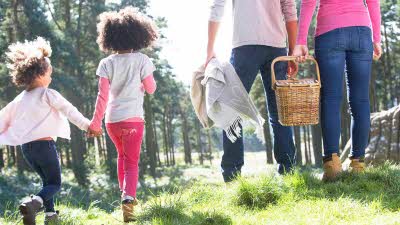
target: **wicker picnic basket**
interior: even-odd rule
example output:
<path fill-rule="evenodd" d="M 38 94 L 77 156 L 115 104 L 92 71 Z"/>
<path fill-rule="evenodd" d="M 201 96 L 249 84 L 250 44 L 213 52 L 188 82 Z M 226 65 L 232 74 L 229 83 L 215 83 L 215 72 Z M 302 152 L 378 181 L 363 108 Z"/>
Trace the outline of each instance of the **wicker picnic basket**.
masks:
<path fill-rule="evenodd" d="M 272 89 L 275 90 L 277 107 L 278 108 L 279 122 L 284 126 L 297 126 L 319 124 L 320 90 L 321 86 L 319 69 L 317 61 L 311 56 L 307 56 L 307 60 L 314 62 L 316 66 L 317 80 L 312 78 L 300 79 L 276 80 L 274 68 L 275 63 L 281 61 L 294 61 L 297 57 L 287 56 L 277 57 L 271 64 L 271 69 Z"/>

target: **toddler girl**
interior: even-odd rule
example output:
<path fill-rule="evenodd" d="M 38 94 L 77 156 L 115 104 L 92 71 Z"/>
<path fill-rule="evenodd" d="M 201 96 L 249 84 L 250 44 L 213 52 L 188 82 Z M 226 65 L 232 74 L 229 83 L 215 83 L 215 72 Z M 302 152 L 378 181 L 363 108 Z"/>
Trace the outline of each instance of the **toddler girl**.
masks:
<path fill-rule="evenodd" d="M 0 144 L 13 146 L 22 145 L 22 153 L 27 163 L 31 166 L 33 170 L 39 174 L 43 182 L 43 186 L 40 192 L 22 203 L 19 208 L 22 215 L 24 225 L 34 225 L 36 215 L 44 206 L 45 212 L 45 224 L 52 224 L 57 223 L 58 217 L 54 207 L 54 195 L 60 190 L 61 182 L 61 172 L 58 153 L 56 149 L 55 138 L 58 137 L 70 139 L 70 129 L 68 121 L 69 120 L 78 127 L 83 130 L 87 130 L 90 123 L 79 111 L 58 92 L 48 87 L 51 82 L 52 67 L 50 62 L 51 48 L 49 43 L 40 37 L 33 41 L 26 41 L 23 43 L 16 43 L 9 46 L 9 52 L 6 53 L 8 61 L 7 66 L 10 70 L 13 83 L 17 86 L 25 89 L 16 98 L 0 111 Z M 91 134 L 97 135 L 99 133 L 92 130 Z"/>

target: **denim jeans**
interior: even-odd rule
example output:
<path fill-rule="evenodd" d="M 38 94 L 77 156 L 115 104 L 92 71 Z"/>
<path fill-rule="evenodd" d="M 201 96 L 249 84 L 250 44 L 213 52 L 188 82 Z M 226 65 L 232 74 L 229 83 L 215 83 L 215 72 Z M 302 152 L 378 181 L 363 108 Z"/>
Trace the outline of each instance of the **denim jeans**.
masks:
<path fill-rule="evenodd" d="M 351 152 L 350 156 L 353 158 L 359 158 L 364 156 L 368 142 L 370 126 L 370 114 L 369 89 L 373 51 L 373 46 L 370 27 L 359 26 L 336 29 L 316 37 L 315 42 L 315 51 L 321 74 L 321 125 L 323 134 L 324 152 L 324 156 L 331 156 L 332 153 L 339 153 L 339 143 L 341 128 L 341 105 L 343 97 L 344 75 L 346 73 L 347 95 L 350 107 L 351 117 Z"/>
<path fill-rule="evenodd" d="M 278 172 L 282 174 L 291 170 L 295 161 L 295 146 L 293 141 L 292 128 L 283 126 L 279 123 L 276 103 L 275 94 L 271 87 L 271 64 L 274 59 L 279 56 L 284 56 L 288 54 L 286 48 L 280 48 L 258 45 L 248 45 L 239 47 L 233 49 L 231 56 L 231 63 L 234 67 L 245 88 L 249 92 L 258 73 L 261 72 L 265 92 L 266 96 L 270 123 L 273 130 L 273 135 L 274 155 L 278 165 Z M 223 131 L 223 146 L 224 152 L 221 164 L 222 172 L 225 182 L 231 181 L 235 176 L 239 175 L 244 162 L 244 149 L 243 138 L 238 138 L 236 142 L 232 143 Z M 280 62 L 275 65 L 276 79 L 286 79 L 287 63 Z"/>
<path fill-rule="evenodd" d="M 25 159 L 27 163 L 31 166 L 34 171 L 38 173 L 42 180 L 43 186 L 41 190 L 37 195 L 43 199 L 46 212 L 55 212 L 54 207 L 54 195 L 60 190 L 61 186 L 61 172 L 59 158 L 54 141 L 34 141 L 22 145 L 22 152 Z"/>

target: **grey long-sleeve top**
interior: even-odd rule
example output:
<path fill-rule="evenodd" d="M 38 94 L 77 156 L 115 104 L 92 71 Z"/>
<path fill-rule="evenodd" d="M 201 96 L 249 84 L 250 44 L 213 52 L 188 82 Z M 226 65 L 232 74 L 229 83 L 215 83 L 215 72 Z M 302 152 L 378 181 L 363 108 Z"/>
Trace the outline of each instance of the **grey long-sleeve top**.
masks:
<path fill-rule="evenodd" d="M 274 47 L 286 47 L 286 43 L 287 35 L 285 22 L 293 21 L 297 20 L 297 13 L 295 0 L 232 0 L 233 4 L 233 48 L 245 45 L 264 45 Z M 214 0 L 212 5 L 209 21 L 220 22 L 224 14 L 224 10 L 227 0 Z"/>

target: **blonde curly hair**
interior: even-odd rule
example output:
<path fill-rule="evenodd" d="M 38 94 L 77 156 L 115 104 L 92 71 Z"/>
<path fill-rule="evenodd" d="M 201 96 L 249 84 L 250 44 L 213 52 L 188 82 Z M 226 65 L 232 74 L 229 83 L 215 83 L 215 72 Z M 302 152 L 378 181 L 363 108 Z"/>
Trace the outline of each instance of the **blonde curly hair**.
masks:
<path fill-rule="evenodd" d="M 48 70 L 50 66 L 49 62 L 46 58 L 50 57 L 52 52 L 51 48 L 50 43 L 43 38 L 39 37 L 32 41 L 18 42 L 10 45 L 6 54 L 7 60 L 7 66 L 11 73 L 12 81 L 14 84 L 20 87 L 27 87 L 31 85 L 37 77 L 45 75 Z"/>

